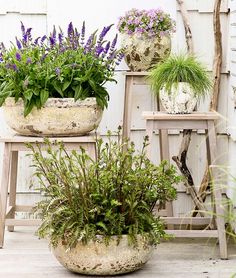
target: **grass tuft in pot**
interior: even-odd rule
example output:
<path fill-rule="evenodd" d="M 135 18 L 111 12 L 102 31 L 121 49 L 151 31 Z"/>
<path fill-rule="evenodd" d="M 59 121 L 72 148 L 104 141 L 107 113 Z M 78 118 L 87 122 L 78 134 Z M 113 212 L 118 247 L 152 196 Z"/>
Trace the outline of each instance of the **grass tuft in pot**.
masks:
<path fill-rule="evenodd" d="M 155 67 L 151 72 L 149 76 L 149 80 L 151 84 L 153 90 L 157 95 L 163 88 L 167 94 L 172 94 L 172 88 L 177 87 L 180 82 L 187 83 L 190 87 L 195 96 L 198 98 L 206 96 L 209 92 L 212 86 L 211 80 L 207 72 L 207 68 L 200 62 L 199 62 L 195 56 L 186 54 L 172 55 L 168 58 L 162 63 Z"/>
<path fill-rule="evenodd" d="M 134 144 L 127 141 L 122 141 L 120 129 L 116 141 L 110 132 L 106 143 L 101 139 L 96 139 L 96 154 L 97 160 L 93 160 L 82 147 L 80 152 L 74 151 L 68 153 L 61 142 L 52 143 L 46 139 L 47 152 L 43 153 L 40 145 L 28 146 L 32 151 L 33 163 L 36 168 L 35 173 L 41 184 L 40 190 L 45 195 L 45 199 L 38 203 L 37 208 L 42 214 L 42 223 L 38 231 L 39 236 L 49 238 L 51 245 L 56 246 L 61 240 L 68 249 L 75 247 L 78 242 L 85 244 L 92 240 L 98 240 L 98 236 L 108 243 L 112 236 L 117 236 L 118 242 L 122 235 L 128 235 L 130 244 L 135 246 L 138 235 L 142 235 L 154 245 L 160 242 L 160 238 L 166 238 L 163 222 L 153 212 L 155 206 L 161 207 L 166 202 L 176 198 L 176 190 L 173 185 L 181 180 L 175 168 L 164 161 L 158 166 L 154 165 L 146 156 L 146 148 L 148 144 L 148 137 L 144 138 L 142 152 L 136 153 Z M 126 145 L 127 151 L 122 151 Z"/>

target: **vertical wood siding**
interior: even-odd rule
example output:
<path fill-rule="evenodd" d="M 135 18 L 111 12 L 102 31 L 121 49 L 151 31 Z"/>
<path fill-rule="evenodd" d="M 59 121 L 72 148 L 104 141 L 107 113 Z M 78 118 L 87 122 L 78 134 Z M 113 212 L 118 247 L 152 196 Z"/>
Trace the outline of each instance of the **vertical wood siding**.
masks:
<path fill-rule="evenodd" d="M 151 0 L 147 1 L 143 0 L 128 0 L 123 2 L 106 0 L 100 1 L 88 0 L 84 2 L 73 0 L 20 0 L 8 1 L 0 0 L 0 41 L 5 41 L 14 40 L 15 35 L 20 33 L 19 22 L 22 21 L 33 28 L 36 34 L 41 34 L 49 31 L 54 24 L 65 29 L 67 25 L 71 20 L 77 25 L 81 24 L 83 20 L 86 20 L 88 33 L 112 22 L 116 23 L 120 15 L 124 14 L 125 11 L 134 7 L 146 9 L 162 7 L 166 11 L 177 21 L 177 32 L 172 38 L 173 52 L 186 50 L 184 31 L 181 16 L 174 0 Z M 230 36 L 230 41 L 234 42 L 236 52 L 236 19 L 234 25 L 228 23 L 228 1 L 224 0 L 221 9 L 224 55 L 220 101 L 219 110 L 223 117 L 222 121 L 217 125 L 219 144 L 220 163 L 226 163 L 228 159 L 228 136 L 226 135 L 229 130 L 228 116 L 230 108 L 231 114 L 235 112 L 229 103 L 234 104 L 231 100 L 232 90 L 229 90 L 228 65 L 228 42 L 229 38 L 228 29 L 235 35 Z M 187 7 L 190 14 L 190 23 L 193 31 L 193 35 L 195 50 L 198 56 L 207 66 L 210 72 L 212 71 L 212 62 L 214 51 L 213 30 L 212 19 L 214 0 L 187 0 Z M 104 112 L 104 116 L 100 128 L 101 135 L 105 135 L 107 129 L 114 130 L 122 123 L 124 92 L 124 75 L 122 71 L 128 68 L 123 62 L 116 74 L 118 84 L 107 84 L 110 94 L 110 101 L 108 109 Z M 139 148 L 141 146 L 145 125 L 140 113 L 145 110 L 153 110 L 155 106 L 155 100 L 147 85 L 135 85 L 133 92 L 132 119 L 131 127 L 132 129 L 131 138 Z M 194 134 L 192 140 L 188 159 L 188 163 L 196 184 L 199 184 L 205 168 L 205 153 L 204 136 L 201 134 Z M 32 171 L 29 167 L 31 161 L 22 154 L 20 155 L 18 188 L 18 201 L 24 203 L 32 203 L 40 197 L 32 191 L 35 189 L 29 189 Z M 174 206 L 176 216 L 184 214 L 192 208 L 192 203 L 189 195 L 185 194 L 185 187 L 179 186 L 179 197 Z M 177 132 L 171 132 L 170 137 L 171 155 L 176 155 L 178 151 L 178 146 L 182 135 Z M 159 148 L 157 143 L 153 151 L 153 159 L 156 163 L 160 160 L 158 152 Z M 207 110 L 209 103 L 209 98 L 199 105 L 201 110 Z M 1 121 L 0 129 L 2 132 L 8 130 L 0 113 Z M 235 76 L 231 76 L 231 82 L 234 82 L 236 87 L 236 69 Z M 231 48 L 230 52 L 235 55 L 235 66 L 236 64 L 236 53 Z M 236 13 L 229 17 L 234 22 L 232 18 L 236 17 Z M 234 67 L 234 62 L 230 61 L 230 66 Z M 232 5 L 236 6 L 235 1 L 230 1 Z M 117 32 L 114 27 L 112 36 Z"/>

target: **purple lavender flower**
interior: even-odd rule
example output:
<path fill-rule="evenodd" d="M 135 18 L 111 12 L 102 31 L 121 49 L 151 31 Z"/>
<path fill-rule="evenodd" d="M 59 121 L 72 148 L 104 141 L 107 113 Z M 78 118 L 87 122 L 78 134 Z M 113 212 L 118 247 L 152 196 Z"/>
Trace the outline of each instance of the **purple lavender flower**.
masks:
<path fill-rule="evenodd" d="M 101 46 L 100 46 L 96 48 L 96 54 L 97 58 L 103 51 L 105 49 Z"/>
<path fill-rule="evenodd" d="M 47 37 L 45 34 L 41 39 L 41 46 L 43 44 Z"/>
<path fill-rule="evenodd" d="M 102 42 L 108 31 L 109 31 L 113 24 L 112 24 L 108 26 L 103 28 L 103 29 L 99 36 L 98 42 Z"/>
<path fill-rule="evenodd" d="M 22 38 L 22 41 L 25 46 L 27 42 L 27 34 L 25 33 Z"/>
<path fill-rule="evenodd" d="M 84 43 L 85 35 L 85 21 L 83 21 L 83 23 L 81 31 L 81 45 L 85 44 Z"/>
<path fill-rule="evenodd" d="M 104 54 L 107 54 L 110 47 L 110 42 L 108 42 L 105 47 L 104 52 Z"/>
<path fill-rule="evenodd" d="M 25 27 L 22 21 L 21 22 L 21 26 L 22 36 L 26 35 L 25 34 Z"/>
<path fill-rule="evenodd" d="M 116 35 L 112 42 L 110 50 L 112 52 L 115 48 L 117 41 L 118 36 L 116 33 Z"/>
<path fill-rule="evenodd" d="M 31 41 L 32 39 L 31 33 L 32 29 L 33 28 L 27 28 L 26 33 L 27 37 L 27 41 Z"/>
<path fill-rule="evenodd" d="M 63 33 L 61 31 L 58 35 L 59 44 L 62 44 L 63 40 Z"/>
<path fill-rule="evenodd" d="M 54 24 L 53 29 L 52 36 L 55 41 L 56 41 L 56 29 Z"/>
<path fill-rule="evenodd" d="M 20 41 L 19 41 L 17 37 L 16 38 L 16 44 L 19 50 L 22 49 L 22 46 Z"/>
<path fill-rule="evenodd" d="M 12 64 L 11 67 L 14 71 L 18 71 L 18 69 L 16 65 L 17 64 Z"/>
<path fill-rule="evenodd" d="M 3 57 L 1 51 L 0 54 L 0 62 L 3 62 Z"/>
<path fill-rule="evenodd" d="M 31 58 L 28 57 L 26 61 L 26 64 L 31 64 L 32 62 Z"/>
<path fill-rule="evenodd" d="M 42 37 L 37 37 L 34 42 L 34 45 L 38 45 L 39 39 Z"/>
<path fill-rule="evenodd" d="M 49 40 L 50 46 L 51 48 L 55 46 L 56 42 L 54 38 L 51 36 L 50 35 Z"/>
<path fill-rule="evenodd" d="M 68 33 L 68 37 L 69 39 L 72 35 L 73 37 L 74 31 L 74 30 L 72 22 L 70 22 L 68 26 L 67 35 Z"/>
<path fill-rule="evenodd" d="M 58 67 L 56 67 L 55 72 L 57 76 L 59 76 L 61 71 Z"/>
<path fill-rule="evenodd" d="M 21 61 L 21 57 L 20 53 L 17 52 L 15 55 L 17 61 Z"/>
<path fill-rule="evenodd" d="M 85 50 L 85 52 L 89 52 L 90 51 L 92 47 L 93 41 L 95 34 L 96 33 L 94 33 L 90 35 L 86 43 L 84 48 Z"/>

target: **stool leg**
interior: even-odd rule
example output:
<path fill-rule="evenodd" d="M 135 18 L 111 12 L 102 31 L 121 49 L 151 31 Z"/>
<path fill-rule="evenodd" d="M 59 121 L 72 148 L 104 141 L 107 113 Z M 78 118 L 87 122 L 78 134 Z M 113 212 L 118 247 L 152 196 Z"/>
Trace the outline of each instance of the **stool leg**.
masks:
<path fill-rule="evenodd" d="M 147 120 L 146 123 L 146 136 L 148 136 L 149 140 L 149 144 L 146 149 L 147 155 L 147 156 L 151 161 L 151 156 L 152 150 L 151 152 L 152 147 L 152 143 L 153 135 L 154 124 L 152 120 Z"/>
<path fill-rule="evenodd" d="M 168 130 L 159 130 L 159 134 L 160 150 L 161 161 L 164 160 L 170 162 L 169 142 L 168 134 Z M 171 202 L 166 202 L 165 206 L 166 208 L 167 216 L 169 217 L 173 217 L 173 203 Z M 170 224 L 166 227 L 170 230 L 174 230 L 174 225 Z"/>
<path fill-rule="evenodd" d="M 11 163 L 11 167 L 10 182 L 9 199 L 9 206 L 12 207 L 13 207 L 12 213 L 10 216 L 11 218 L 15 218 L 15 214 L 16 196 L 17 176 L 18 158 L 18 151 L 14 151 L 12 152 Z M 13 232 L 14 230 L 14 226 L 8 226 L 8 231 Z"/>
<path fill-rule="evenodd" d="M 95 160 L 96 158 L 96 144 L 94 143 L 87 143 L 86 146 L 88 155 L 93 159 Z"/>
<path fill-rule="evenodd" d="M 133 77 L 131 76 L 127 76 L 126 74 L 126 81 L 125 90 L 124 103 L 123 122 L 123 138 L 129 138 L 130 136 L 131 122 L 131 118 L 132 100 L 131 90 L 133 83 Z"/>
<path fill-rule="evenodd" d="M 216 222 L 217 226 L 219 243 L 220 253 L 221 259 L 227 259 L 227 247 L 226 234 L 225 227 L 224 210 L 222 200 L 222 193 L 221 188 L 218 187 L 216 182 L 213 186 L 213 195 L 215 203 L 216 215 Z M 208 132 L 209 147 L 210 159 L 209 164 L 213 165 L 216 161 L 216 155 L 217 151 L 216 146 L 216 133 L 214 123 L 214 121 L 208 121 L 208 126 L 209 134 Z M 217 177 L 216 168 L 212 167 L 211 171 L 213 179 Z"/>
<path fill-rule="evenodd" d="M 10 143 L 5 143 L 4 146 L 3 162 L 2 177 L 1 181 L 0 202 L 0 248 L 4 247 L 3 246 L 4 241 L 5 223 L 6 209 L 7 205 L 8 187 L 9 183 L 10 165 L 10 157 L 11 147 Z"/>

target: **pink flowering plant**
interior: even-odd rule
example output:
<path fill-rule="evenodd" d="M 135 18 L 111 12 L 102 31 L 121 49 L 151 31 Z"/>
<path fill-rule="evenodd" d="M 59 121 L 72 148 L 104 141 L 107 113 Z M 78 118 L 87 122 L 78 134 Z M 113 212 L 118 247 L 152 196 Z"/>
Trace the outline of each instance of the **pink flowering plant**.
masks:
<path fill-rule="evenodd" d="M 150 37 L 158 36 L 161 37 L 166 35 L 170 35 L 171 33 L 175 32 L 175 21 L 171 19 L 170 15 L 166 13 L 161 9 L 141 10 L 136 9 L 132 9 L 127 11 L 125 15 L 119 18 L 118 26 L 117 26 L 120 33 L 131 35 L 136 35 Z"/>
<path fill-rule="evenodd" d="M 82 100 L 88 97 L 95 97 L 98 104 L 102 108 L 107 107 L 109 96 L 105 84 L 109 81 L 116 81 L 113 79 L 115 67 L 121 62 L 124 55 L 122 50 L 116 50 L 117 34 L 111 42 L 104 40 L 112 25 L 103 28 L 101 32 L 95 31 L 86 40 L 85 31 L 85 22 L 79 32 L 71 22 L 65 35 L 60 28 L 58 32 L 55 26 L 49 36 L 44 36 L 33 39 L 31 34 L 32 28 L 27 28 L 21 23 L 22 39 L 16 38 L 16 42 L 7 50 L 3 44 L 0 45 L 0 107 L 7 97 L 14 97 L 16 102 L 21 98 L 24 103 L 24 115 L 27 116 L 35 106 L 38 110 L 44 105 L 48 98 L 74 98 L 74 100 Z"/>

